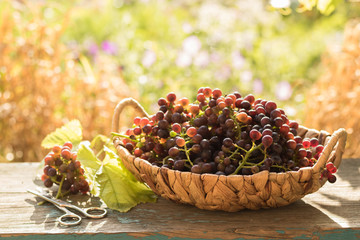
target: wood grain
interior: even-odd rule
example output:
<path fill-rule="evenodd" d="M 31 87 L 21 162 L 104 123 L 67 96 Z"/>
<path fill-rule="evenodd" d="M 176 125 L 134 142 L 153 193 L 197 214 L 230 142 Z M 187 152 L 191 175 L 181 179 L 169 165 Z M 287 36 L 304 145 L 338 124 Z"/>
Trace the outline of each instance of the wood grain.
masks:
<path fill-rule="evenodd" d="M 360 236 L 360 159 L 344 159 L 337 175 L 338 179 L 335 184 L 326 183 L 318 192 L 308 195 L 302 199 L 288 206 L 274 209 L 253 210 L 245 210 L 235 213 L 201 210 L 189 205 L 177 204 L 161 198 L 155 203 L 141 204 L 126 213 L 121 213 L 110 210 L 106 218 L 98 220 L 83 219 L 82 223 L 75 227 L 62 227 L 56 222 L 56 218 L 62 214 L 59 210 L 50 204 L 36 205 L 39 199 L 26 192 L 26 188 L 35 189 L 40 182 L 35 180 L 36 173 L 41 171 L 38 163 L 18 163 L 0 164 L 0 237 L 41 234 L 92 234 L 96 233 L 113 234 L 126 234 L 126 236 L 159 238 L 164 237 L 222 239 L 242 238 L 279 239 L 300 237 L 301 238 L 320 238 L 329 234 L 343 233 L 350 231 L 351 236 Z M 70 197 L 75 204 L 83 206 L 100 206 L 101 202 L 98 198 L 80 195 Z"/>

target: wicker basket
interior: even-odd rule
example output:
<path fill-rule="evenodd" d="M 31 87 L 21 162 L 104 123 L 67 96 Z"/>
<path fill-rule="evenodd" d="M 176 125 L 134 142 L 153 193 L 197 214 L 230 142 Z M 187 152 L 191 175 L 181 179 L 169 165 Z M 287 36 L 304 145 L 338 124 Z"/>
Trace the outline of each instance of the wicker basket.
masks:
<path fill-rule="evenodd" d="M 118 136 L 113 139 L 116 148 L 126 168 L 132 172 L 138 180 L 144 182 L 158 195 L 176 202 L 194 205 L 200 209 L 217 210 L 222 210 L 230 212 L 238 211 L 244 209 L 251 209 L 270 208 L 284 206 L 302 198 L 307 194 L 315 192 L 326 183 L 326 179 L 320 180 L 321 173 L 324 169 L 327 162 L 333 162 L 336 167 L 339 167 L 344 149 L 347 135 L 345 129 L 340 129 L 336 131 L 331 135 L 327 132 L 310 129 L 300 126 L 297 134 L 303 138 L 318 138 L 320 143 L 324 145 L 324 150 L 317 163 L 312 167 L 301 168 L 299 171 L 292 171 L 281 173 L 276 173 L 264 171 L 248 176 L 237 175 L 229 176 L 220 176 L 213 174 L 197 174 L 189 172 L 183 172 L 155 166 L 144 160 L 131 155 L 125 148 L 121 146 L 121 140 Z M 136 100 L 129 98 L 121 101 L 115 108 L 112 125 L 112 129 L 115 133 L 119 131 L 119 121 L 120 115 L 123 109 L 128 106 L 132 107 L 143 117 L 148 115 Z"/>

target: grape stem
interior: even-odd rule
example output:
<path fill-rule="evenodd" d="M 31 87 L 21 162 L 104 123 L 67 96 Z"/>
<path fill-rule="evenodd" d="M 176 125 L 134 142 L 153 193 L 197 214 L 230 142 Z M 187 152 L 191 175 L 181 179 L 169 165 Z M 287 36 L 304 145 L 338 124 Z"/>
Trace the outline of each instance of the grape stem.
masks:
<path fill-rule="evenodd" d="M 272 165 L 272 167 L 276 167 L 282 169 L 286 171 L 289 171 L 292 170 L 283 166 L 277 165 Z"/>
<path fill-rule="evenodd" d="M 234 175 L 238 174 L 238 173 L 243 166 L 247 163 L 247 161 L 249 158 L 252 152 L 253 152 L 258 149 L 260 149 L 263 145 L 261 142 L 260 144 L 256 146 L 254 142 L 253 143 L 252 148 L 250 150 L 246 152 L 245 157 L 244 157 L 242 162 L 237 168 L 231 175 Z"/>
<path fill-rule="evenodd" d="M 238 148 L 231 154 L 229 158 L 231 159 L 233 157 L 239 152 L 240 148 L 241 147 Z"/>
<path fill-rule="evenodd" d="M 62 188 L 63 183 L 65 179 L 65 176 L 63 175 L 59 185 L 59 188 L 57 194 L 55 198 L 57 199 L 61 198 L 59 197 L 62 196 L 61 190 Z"/>
<path fill-rule="evenodd" d="M 121 137 L 126 138 L 133 141 L 135 139 L 131 139 L 129 136 L 117 133 L 113 132 L 110 134 L 113 136 L 117 136 Z"/>
<path fill-rule="evenodd" d="M 166 164 L 166 160 L 170 158 L 170 156 L 166 156 L 168 157 L 163 158 L 162 164 L 164 164 L 162 165 Z"/>
<path fill-rule="evenodd" d="M 184 146 L 185 152 L 187 159 L 191 166 L 193 166 L 193 164 L 190 159 L 188 152 L 188 150 L 186 144 Z"/>
<path fill-rule="evenodd" d="M 265 159 L 266 161 L 267 156 L 265 155 L 263 160 L 255 165 L 259 166 L 264 163 Z"/>
<path fill-rule="evenodd" d="M 96 158 L 100 158 L 99 157 L 104 151 L 104 149 L 102 149 L 97 153 Z"/>
<path fill-rule="evenodd" d="M 247 151 L 245 149 L 241 147 L 236 144 L 234 144 L 235 147 L 245 152 Z"/>

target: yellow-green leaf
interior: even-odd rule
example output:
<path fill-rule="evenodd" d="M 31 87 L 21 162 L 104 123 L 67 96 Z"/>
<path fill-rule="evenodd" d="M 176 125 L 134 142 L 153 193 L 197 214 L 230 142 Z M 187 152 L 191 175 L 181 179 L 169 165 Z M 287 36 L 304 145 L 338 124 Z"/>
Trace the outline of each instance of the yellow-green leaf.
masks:
<path fill-rule="evenodd" d="M 109 148 L 114 151 L 115 151 L 115 148 L 113 144 L 111 139 L 108 137 L 104 135 L 98 134 L 91 142 L 91 147 L 95 152 L 99 152 L 99 151 L 103 150 L 103 146 L 105 146 Z"/>
<path fill-rule="evenodd" d="M 96 181 L 96 175 L 97 171 L 101 168 L 102 162 L 96 157 L 94 153 L 90 147 L 90 142 L 86 141 L 83 141 L 80 145 L 77 154 L 77 158 L 81 163 L 85 171 L 85 176 L 89 183 L 91 187 L 91 193 L 95 195 L 99 195 L 99 187 Z"/>
<path fill-rule="evenodd" d="M 89 142 L 84 141 L 80 146 L 78 152 L 78 159 L 82 164 L 85 171 L 86 177 L 90 182 L 93 187 L 91 193 L 100 197 L 109 208 L 117 210 L 121 212 L 126 212 L 139 203 L 152 202 L 156 202 L 156 195 L 144 184 L 136 180 L 136 178 L 123 166 L 117 154 L 109 148 L 103 145 L 103 150 L 105 153 L 105 157 L 103 161 L 100 161 L 94 153 Z"/>
<path fill-rule="evenodd" d="M 69 141 L 73 142 L 72 143 L 75 150 L 80 143 L 82 139 L 82 127 L 79 121 L 77 120 L 73 120 L 66 124 L 62 127 L 57 129 L 53 132 L 47 135 L 43 141 L 42 140 L 41 146 L 45 148 L 51 148 L 55 145 L 62 145 L 66 142 Z"/>
<path fill-rule="evenodd" d="M 323 14 L 326 15 L 330 15 L 335 9 L 335 4 L 336 4 L 334 0 L 319 0 L 317 5 L 317 9 Z"/>
<path fill-rule="evenodd" d="M 156 202 L 156 195 L 146 186 L 142 183 L 136 180 L 128 171 L 117 164 L 117 161 L 113 161 L 117 154 L 113 155 L 111 149 L 106 149 L 105 151 L 108 158 L 113 160 L 104 161 L 102 166 L 99 170 L 96 175 L 96 182 L 98 183 L 100 192 L 99 196 L 106 204 L 109 208 L 117 210 L 121 212 L 126 212 L 139 203 L 152 202 Z"/>

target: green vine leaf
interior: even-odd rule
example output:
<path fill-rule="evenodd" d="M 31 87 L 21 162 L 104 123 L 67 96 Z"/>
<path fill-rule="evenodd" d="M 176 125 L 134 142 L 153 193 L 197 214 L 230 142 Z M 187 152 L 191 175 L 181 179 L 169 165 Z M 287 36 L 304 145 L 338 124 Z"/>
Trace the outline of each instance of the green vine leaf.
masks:
<path fill-rule="evenodd" d="M 98 134 L 100 135 L 95 136 L 95 138 L 91 141 L 91 145 L 90 147 L 96 152 L 102 151 L 103 150 L 103 146 L 105 146 L 115 151 L 115 148 L 113 144 L 111 139 L 108 137 L 104 135 Z"/>
<path fill-rule="evenodd" d="M 41 146 L 47 149 L 51 148 L 55 145 L 63 145 L 66 141 L 71 141 L 74 149 L 78 149 L 77 148 L 80 143 L 82 139 L 82 128 L 81 123 L 77 120 L 73 120 L 71 121 L 60 128 L 58 128 L 53 132 L 47 135 L 43 141 L 42 140 Z"/>
<path fill-rule="evenodd" d="M 121 165 L 121 161 L 116 153 L 108 147 L 103 146 L 103 150 L 105 154 L 103 161 L 99 160 L 91 148 L 94 145 L 89 142 L 82 142 L 78 151 L 78 159 L 82 164 L 85 171 L 86 177 L 91 183 L 89 184 L 93 186 L 91 193 L 101 198 L 108 207 L 122 212 L 127 212 L 133 207 L 140 203 L 151 202 L 156 202 L 156 195 L 147 187 L 142 183 L 136 180 L 136 178 L 125 168 Z"/>
<path fill-rule="evenodd" d="M 99 196 L 106 204 L 109 208 L 117 210 L 121 212 L 127 212 L 133 207 L 140 203 L 152 202 L 156 202 L 156 195 L 147 187 L 142 183 L 136 180 L 134 176 L 124 168 L 119 165 L 118 162 L 119 160 L 117 155 L 107 147 L 104 147 L 104 149 L 106 156 L 101 167 L 98 171 L 96 175 L 96 182 L 98 183 L 100 192 Z"/>
<path fill-rule="evenodd" d="M 80 161 L 85 171 L 85 176 L 89 183 L 91 187 L 91 193 L 95 195 L 99 195 L 99 187 L 96 181 L 96 174 L 98 170 L 101 167 L 102 163 L 95 155 L 93 151 L 90 146 L 90 142 L 88 141 L 83 141 L 80 145 L 77 154 L 77 160 Z"/>
<path fill-rule="evenodd" d="M 322 14 L 326 16 L 330 15 L 336 8 L 336 5 L 337 7 L 339 1 L 337 0 L 318 0 L 317 8 L 321 13 Z"/>

